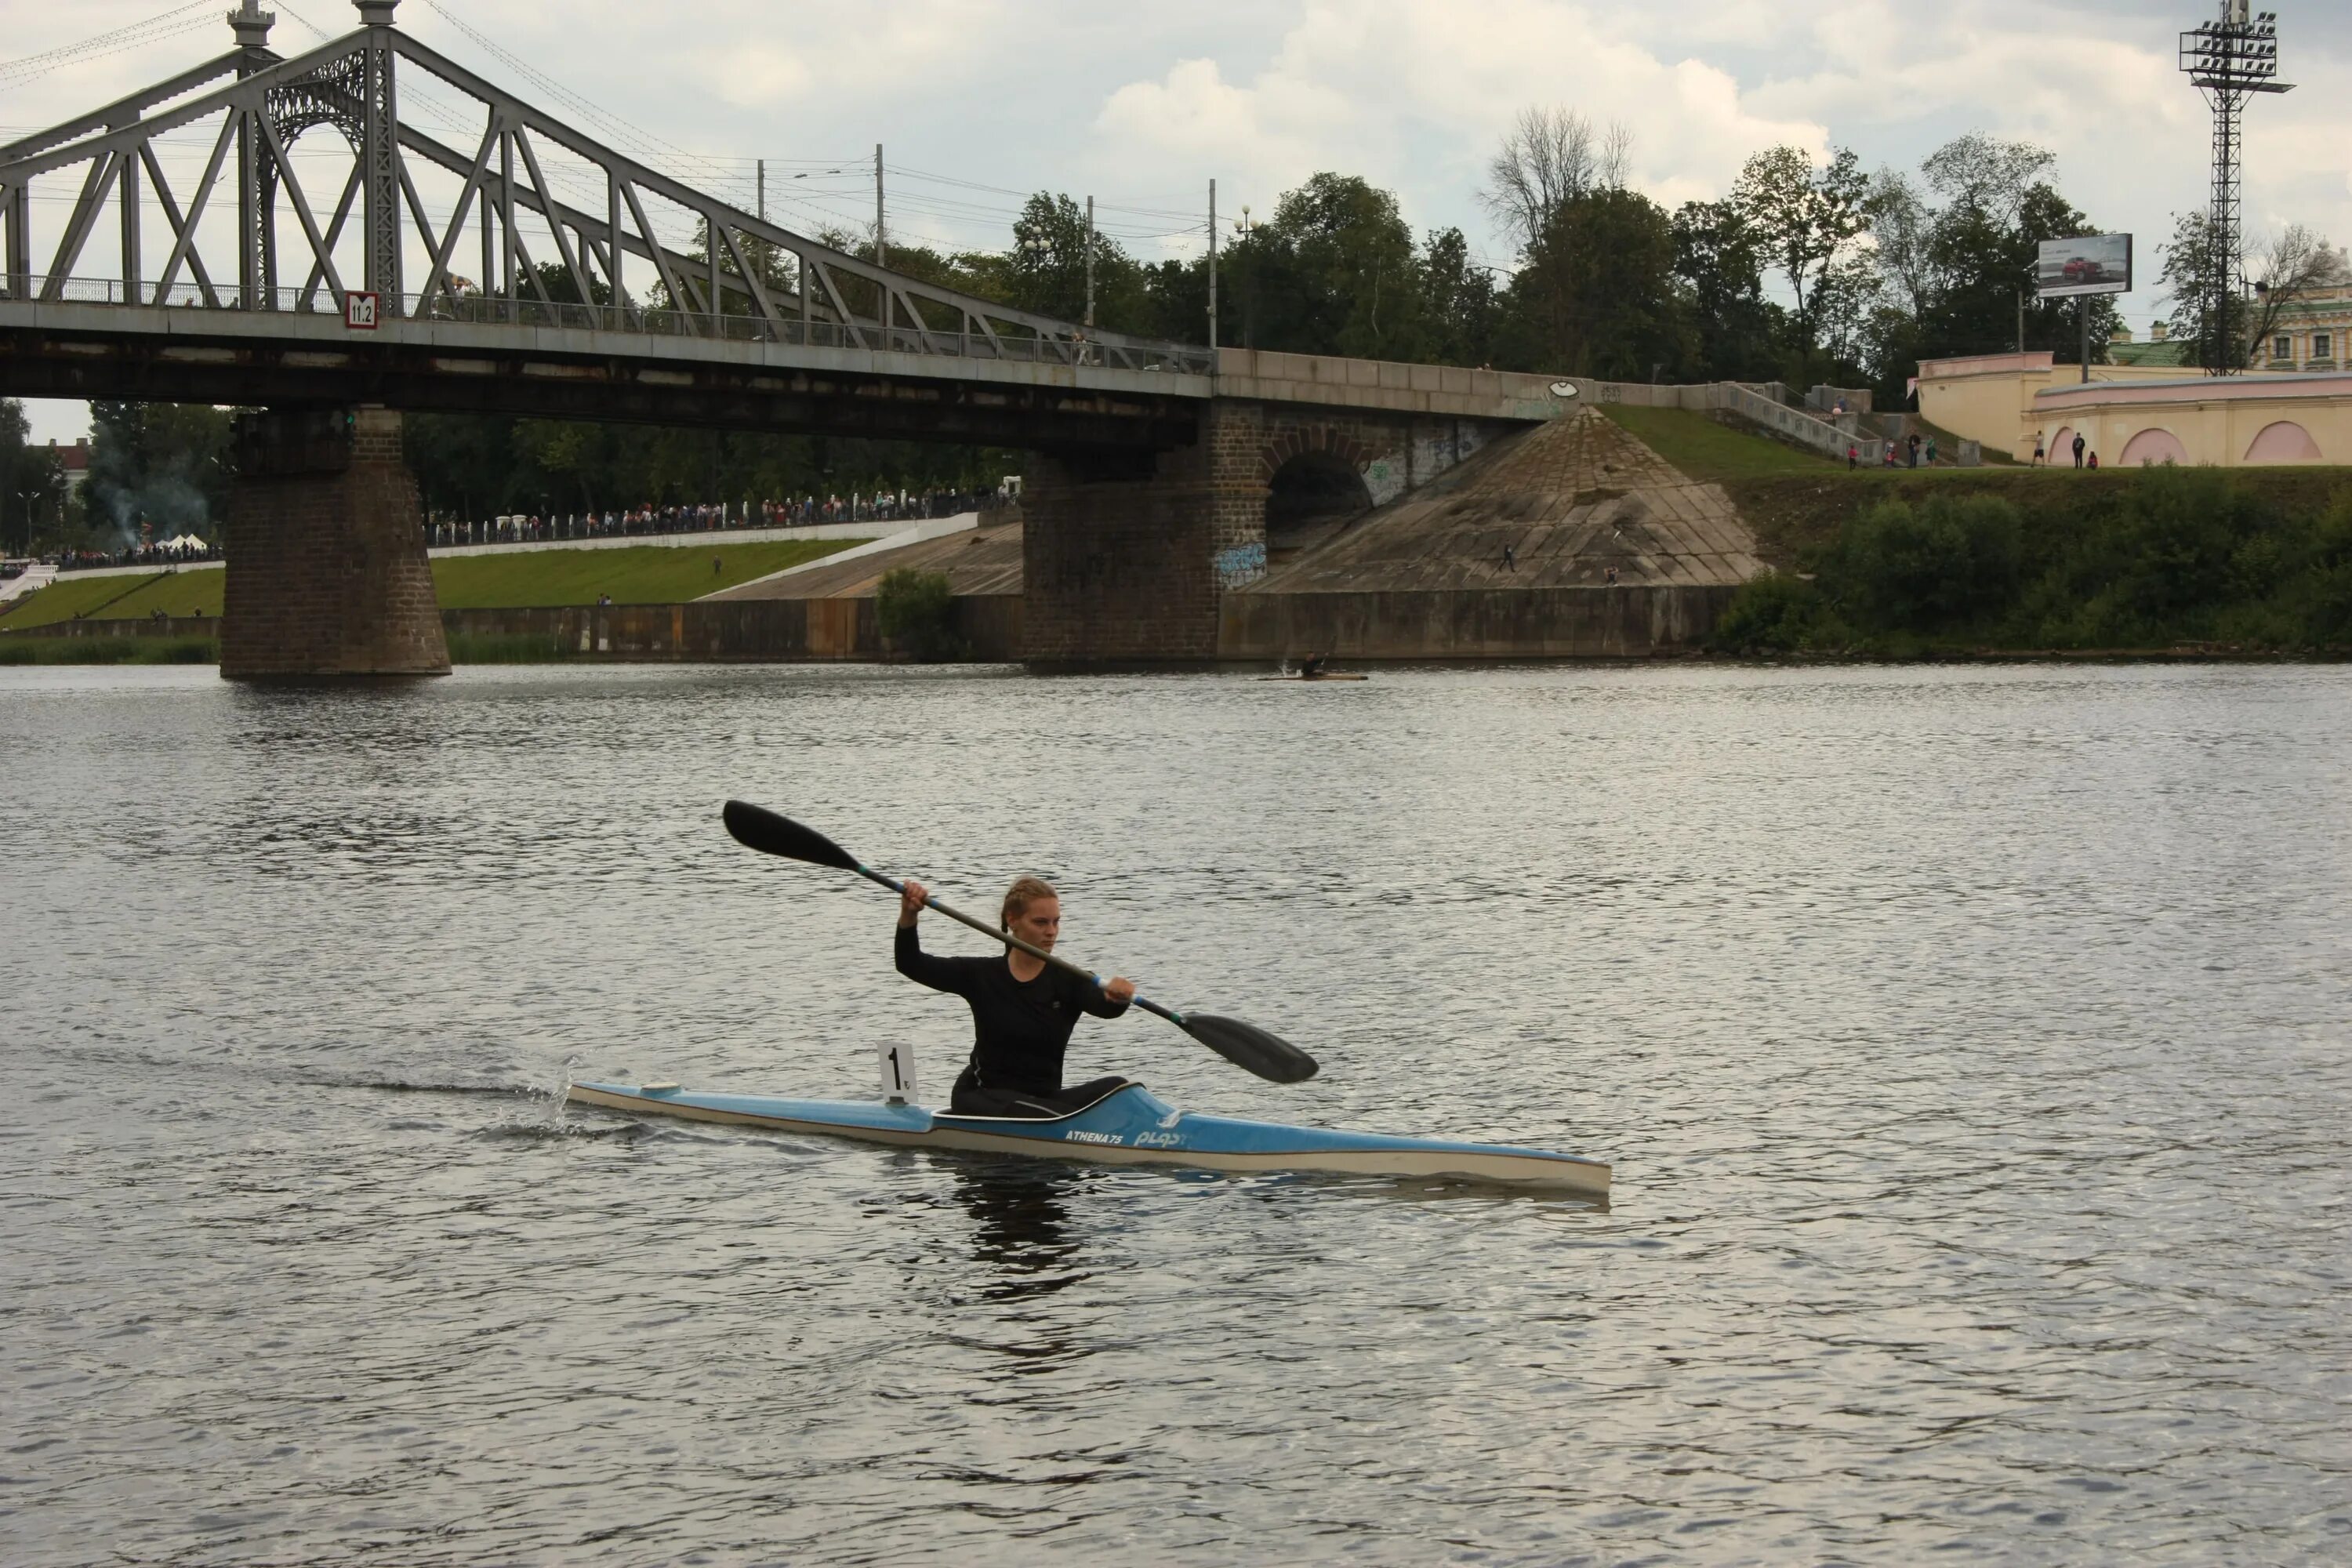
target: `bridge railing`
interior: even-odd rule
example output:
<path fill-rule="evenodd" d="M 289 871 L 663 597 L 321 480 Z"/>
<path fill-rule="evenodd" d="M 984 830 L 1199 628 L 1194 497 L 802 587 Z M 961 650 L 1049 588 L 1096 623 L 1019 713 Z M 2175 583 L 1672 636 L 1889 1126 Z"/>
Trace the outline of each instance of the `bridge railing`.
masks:
<path fill-rule="evenodd" d="M 957 332 L 898 322 L 784 320 L 640 305 L 554 302 L 476 294 L 406 295 L 383 314 L 389 319 L 582 331 L 851 350 L 887 351 L 983 362 L 1050 363 L 1210 375 L 1215 356 L 1208 348 L 1122 342 L 1099 343 L 1003 331 Z M 199 308 L 342 318 L 343 303 L 323 288 L 281 288 L 257 294 L 251 307 L 236 287 L 210 288 L 196 282 L 177 283 L 163 299 L 149 285 L 135 299 L 121 279 L 92 278 L 47 279 L 35 274 L 26 298 L 133 309 Z"/>

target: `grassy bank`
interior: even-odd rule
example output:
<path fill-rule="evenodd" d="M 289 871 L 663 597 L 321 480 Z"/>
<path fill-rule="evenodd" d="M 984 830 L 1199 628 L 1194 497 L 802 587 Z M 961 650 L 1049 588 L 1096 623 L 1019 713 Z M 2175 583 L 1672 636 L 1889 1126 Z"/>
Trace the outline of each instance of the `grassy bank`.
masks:
<path fill-rule="evenodd" d="M 851 539 L 759 542 L 694 548 L 647 545 L 604 550 L 524 551 L 503 554 L 436 558 L 432 563 L 438 600 L 443 608 L 492 608 L 587 605 L 608 595 L 616 604 L 668 604 L 687 601 L 835 552 L 859 542 Z M 22 628 L 79 618 L 144 620 L 160 609 L 165 616 L 217 617 L 222 614 L 225 568 L 139 575 L 78 576 L 71 574 L 10 607 L 0 618 L 0 628 Z"/>
<path fill-rule="evenodd" d="M 94 577 L 68 575 L 10 605 L 0 618 L 0 628 L 16 628 L 80 618 L 144 620 L 159 608 L 173 616 L 219 616 L 224 571 L 216 569 Z"/>
<path fill-rule="evenodd" d="M 1817 479 L 1759 478 L 1726 483 L 1776 572 L 1744 587 L 1713 637 L 1718 651 L 1928 657 L 1968 651 L 2121 651 L 2179 648 L 2337 656 L 2352 648 L 2352 470 L 2323 468 L 2221 469 L 2163 468 L 2092 473 L 2068 470 L 1962 470 Z"/>
<path fill-rule="evenodd" d="M 1708 483 L 1779 477 L 1845 475 L 1843 463 L 1722 424 L 1704 412 L 1598 404 L 1601 412 L 1690 478 Z"/>
<path fill-rule="evenodd" d="M 617 604 L 672 604 L 685 602 L 831 554 L 860 542 L 854 540 L 798 540 L 714 544 L 696 549 L 654 545 L 593 550 L 564 550 L 435 559 L 433 565 L 438 603 L 444 609 L 546 607 L 593 605 L 607 594 Z"/>
<path fill-rule="evenodd" d="M 211 664 L 219 662 L 218 644 L 211 639 L 185 637 L 164 638 L 120 636 L 0 639 L 0 666 L 47 665 L 178 664 Z"/>

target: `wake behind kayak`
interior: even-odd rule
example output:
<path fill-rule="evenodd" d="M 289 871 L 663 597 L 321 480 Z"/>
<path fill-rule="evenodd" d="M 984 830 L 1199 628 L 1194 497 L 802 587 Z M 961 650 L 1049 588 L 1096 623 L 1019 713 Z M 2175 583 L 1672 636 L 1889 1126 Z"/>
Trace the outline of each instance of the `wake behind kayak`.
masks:
<path fill-rule="evenodd" d="M 1455 1178 L 1606 1197 L 1612 1171 L 1606 1163 L 1577 1156 L 1505 1146 L 1337 1131 L 1180 1112 L 1138 1084 L 1125 1084 L 1080 1110 L 1050 1120 L 959 1116 L 900 1102 L 810 1100 L 691 1091 L 672 1084 L 574 1083 L 567 1089 L 569 1101 L 614 1110 L 842 1137 L 887 1144 L 1122 1164 L 1158 1164 L 1238 1173 L 1299 1171 L 1402 1177 Z"/>

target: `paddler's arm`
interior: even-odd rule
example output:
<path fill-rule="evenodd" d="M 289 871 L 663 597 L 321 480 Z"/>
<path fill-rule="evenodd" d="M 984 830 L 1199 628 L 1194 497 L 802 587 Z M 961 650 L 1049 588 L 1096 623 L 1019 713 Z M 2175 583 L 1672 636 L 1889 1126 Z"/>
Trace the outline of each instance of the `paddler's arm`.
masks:
<path fill-rule="evenodd" d="M 1088 987 L 1082 1002 L 1083 1009 L 1091 1016 L 1106 1018 L 1116 1018 L 1126 1012 L 1136 993 L 1135 984 L 1122 977 L 1115 977 L 1099 987 Z"/>
<path fill-rule="evenodd" d="M 967 995 L 966 967 L 950 960 L 925 953 L 920 948 L 916 928 L 916 917 L 928 897 L 921 884 L 910 880 L 904 884 L 901 906 L 895 938 L 895 963 L 898 973 L 929 988 L 953 994 Z"/>

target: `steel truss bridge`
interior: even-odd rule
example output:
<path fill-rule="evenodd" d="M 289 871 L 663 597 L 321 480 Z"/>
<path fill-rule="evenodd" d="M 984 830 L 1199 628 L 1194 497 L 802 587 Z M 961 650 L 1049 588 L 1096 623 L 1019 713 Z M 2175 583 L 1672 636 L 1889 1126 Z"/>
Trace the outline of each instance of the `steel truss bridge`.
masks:
<path fill-rule="evenodd" d="M 142 91 L 0 148 L 0 392 L 25 396 L 119 397 L 281 405 L 352 404 L 958 440 L 1080 451 L 1161 449 L 1191 440 L 1216 365 L 1213 350 L 1090 330 L 939 286 L 864 260 L 693 188 L 607 146 L 451 61 L 393 25 L 399 0 L 356 0 L 361 27 L 302 54 L 282 58 L 267 45 L 275 17 L 246 0 L 229 18 L 236 47 Z"/>

